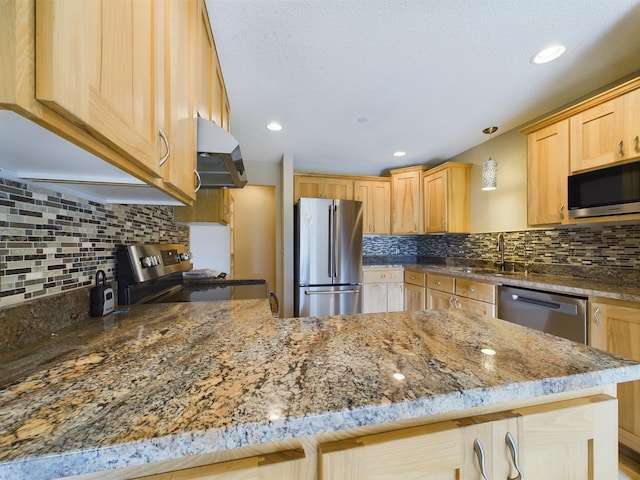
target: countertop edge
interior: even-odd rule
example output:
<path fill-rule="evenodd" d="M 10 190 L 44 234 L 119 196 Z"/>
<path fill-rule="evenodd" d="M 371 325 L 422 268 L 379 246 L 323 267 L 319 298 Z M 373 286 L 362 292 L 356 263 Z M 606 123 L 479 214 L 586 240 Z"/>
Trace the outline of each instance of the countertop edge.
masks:
<path fill-rule="evenodd" d="M 94 473 L 177 459 L 188 456 L 212 453 L 221 451 L 359 427 L 377 425 L 390 422 L 415 419 L 478 407 L 496 405 L 605 386 L 637 379 L 640 375 L 640 364 L 541 380 L 515 383 L 496 387 L 485 387 L 449 393 L 408 401 L 364 407 L 352 410 L 331 412 L 265 423 L 252 423 L 225 429 L 218 429 L 150 439 L 105 447 L 23 459 L 0 463 L 0 475 L 5 475 L 9 478 L 53 478 Z"/>

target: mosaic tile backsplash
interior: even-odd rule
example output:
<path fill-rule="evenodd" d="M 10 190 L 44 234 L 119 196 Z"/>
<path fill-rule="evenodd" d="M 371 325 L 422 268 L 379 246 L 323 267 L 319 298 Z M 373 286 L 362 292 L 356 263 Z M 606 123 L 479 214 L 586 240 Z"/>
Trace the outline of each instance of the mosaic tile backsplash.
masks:
<path fill-rule="evenodd" d="M 189 245 L 189 227 L 173 223 L 173 208 L 169 206 L 119 205 L 105 205 L 0 178 L 0 307 L 91 285 L 97 268 L 104 270 L 109 281 L 115 280 L 115 249 L 118 244 L 141 243 L 177 243 Z"/>

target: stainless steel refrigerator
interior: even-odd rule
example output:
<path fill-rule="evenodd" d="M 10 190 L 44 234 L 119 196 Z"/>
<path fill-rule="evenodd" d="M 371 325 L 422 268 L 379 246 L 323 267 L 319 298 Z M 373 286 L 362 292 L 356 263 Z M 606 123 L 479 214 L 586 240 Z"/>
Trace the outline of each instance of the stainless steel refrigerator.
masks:
<path fill-rule="evenodd" d="M 308 198 L 300 198 L 295 211 L 295 293 L 294 298 L 295 316 L 312 316 L 360 313 L 362 309 L 362 202 L 356 201 Z"/>

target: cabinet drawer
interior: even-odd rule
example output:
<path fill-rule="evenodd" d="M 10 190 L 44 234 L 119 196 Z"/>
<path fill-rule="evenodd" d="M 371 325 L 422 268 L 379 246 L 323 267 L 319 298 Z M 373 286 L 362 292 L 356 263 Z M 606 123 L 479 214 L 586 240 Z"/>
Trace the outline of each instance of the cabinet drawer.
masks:
<path fill-rule="evenodd" d="M 403 273 L 402 269 L 363 269 L 363 283 L 378 283 L 399 282 L 403 282 Z"/>
<path fill-rule="evenodd" d="M 470 279 L 456 278 L 455 293 L 461 296 L 489 303 L 495 303 L 496 290 L 496 286 L 491 284 L 485 283 Z"/>
<path fill-rule="evenodd" d="M 462 297 L 456 296 L 454 300 L 456 308 L 468 312 L 495 317 L 495 306 L 494 304 Z"/>
<path fill-rule="evenodd" d="M 427 286 L 432 289 L 442 291 L 449 293 L 454 293 L 455 281 L 454 277 L 447 276 L 435 274 L 430 273 L 427 277 Z"/>
<path fill-rule="evenodd" d="M 420 272 L 418 271 L 405 269 L 404 274 L 404 283 L 408 283 L 410 284 L 424 287 L 426 284 L 426 280 L 427 274 L 424 272 Z"/>

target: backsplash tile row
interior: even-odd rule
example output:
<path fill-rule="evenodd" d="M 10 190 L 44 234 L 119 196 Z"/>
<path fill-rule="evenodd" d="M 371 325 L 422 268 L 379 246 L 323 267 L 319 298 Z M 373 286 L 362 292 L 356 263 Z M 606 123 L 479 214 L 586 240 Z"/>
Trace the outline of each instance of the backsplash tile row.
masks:
<path fill-rule="evenodd" d="M 604 225 L 586 226 L 555 229 L 505 232 L 505 262 L 513 263 L 533 262 L 538 268 L 550 272 L 554 268 L 573 268 L 578 274 L 581 268 L 591 273 L 597 268 L 609 272 L 613 270 L 633 273 L 640 276 L 640 224 L 628 225 Z M 365 257 L 387 256 L 406 256 L 462 259 L 473 261 L 494 262 L 498 260 L 497 241 L 498 233 L 481 233 L 477 234 L 454 234 L 411 236 L 364 236 L 363 253 Z"/>
<path fill-rule="evenodd" d="M 0 178 L 0 307 L 17 303 L 34 298 L 91 285 L 97 268 L 107 272 L 107 280 L 113 280 L 116 266 L 115 251 L 117 245 L 132 243 L 177 243 L 189 245 L 189 227 L 172 223 L 173 208 L 169 206 L 121 205 L 106 205 Z"/>

